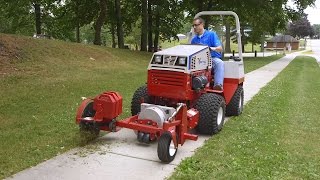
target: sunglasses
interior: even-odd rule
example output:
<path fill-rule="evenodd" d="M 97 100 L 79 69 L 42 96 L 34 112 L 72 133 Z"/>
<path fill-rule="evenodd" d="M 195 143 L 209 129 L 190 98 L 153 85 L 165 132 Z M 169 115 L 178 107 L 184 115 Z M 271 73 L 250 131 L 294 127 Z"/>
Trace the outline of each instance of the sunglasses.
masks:
<path fill-rule="evenodd" d="M 193 24 L 192 27 L 198 27 L 201 23 L 197 24 Z"/>

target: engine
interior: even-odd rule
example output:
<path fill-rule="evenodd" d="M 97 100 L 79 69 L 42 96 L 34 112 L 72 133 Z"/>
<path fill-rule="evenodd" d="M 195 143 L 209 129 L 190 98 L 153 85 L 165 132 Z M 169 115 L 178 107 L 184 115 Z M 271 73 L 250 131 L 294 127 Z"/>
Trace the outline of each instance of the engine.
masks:
<path fill-rule="evenodd" d="M 207 77 L 202 75 L 203 76 L 197 76 L 192 78 L 192 89 L 195 90 L 199 90 L 204 88 L 208 82 L 208 78 Z"/>
<path fill-rule="evenodd" d="M 152 104 L 142 103 L 141 106 L 141 111 L 138 116 L 138 119 L 147 119 L 152 120 L 155 122 L 156 122 L 158 127 L 162 127 L 163 126 L 163 122 L 167 120 L 175 111 L 175 109 L 171 107 L 161 106 Z"/>

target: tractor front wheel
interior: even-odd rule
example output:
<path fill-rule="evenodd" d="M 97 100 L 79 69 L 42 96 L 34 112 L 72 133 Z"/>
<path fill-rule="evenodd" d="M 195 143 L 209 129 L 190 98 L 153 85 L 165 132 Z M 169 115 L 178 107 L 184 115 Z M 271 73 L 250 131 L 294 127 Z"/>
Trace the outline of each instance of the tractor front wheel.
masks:
<path fill-rule="evenodd" d="M 199 133 L 204 134 L 212 135 L 218 133 L 222 128 L 224 124 L 225 114 L 225 101 L 223 97 L 221 95 L 212 93 L 207 93 L 202 95 L 201 95 L 197 102 L 195 107 L 199 112 L 200 116 L 198 124 L 196 128 Z"/>
<path fill-rule="evenodd" d="M 169 132 L 164 132 L 160 137 L 158 143 L 157 151 L 159 159 L 163 162 L 168 163 L 169 163 L 174 160 L 175 156 L 177 152 L 178 147 L 175 147 L 172 137 L 171 133 Z"/>

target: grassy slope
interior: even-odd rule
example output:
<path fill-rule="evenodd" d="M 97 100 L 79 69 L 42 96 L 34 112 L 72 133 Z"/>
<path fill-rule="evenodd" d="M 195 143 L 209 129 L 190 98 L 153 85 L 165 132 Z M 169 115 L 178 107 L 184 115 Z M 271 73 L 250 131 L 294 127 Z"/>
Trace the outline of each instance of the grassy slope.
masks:
<path fill-rule="evenodd" d="M 133 93 L 135 89 L 145 82 L 146 76 L 146 68 L 151 54 L 131 51 L 73 44 L 59 41 L 54 41 L 39 39 L 12 38 L 12 40 L 21 45 L 22 53 L 24 57 L 20 58 L 21 63 L 14 64 L 16 70 L 8 75 L 0 79 L 1 86 L 0 91 L 1 96 L 0 103 L 0 139 L 1 143 L 0 154 L 0 179 L 58 154 L 79 145 L 80 141 L 78 137 L 78 128 L 74 122 L 76 109 L 81 101 L 81 96 L 94 96 L 99 93 L 106 90 L 112 90 L 119 91 L 122 95 L 124 99 L 124 117 L 129 115 L 129 104 Z"/>
<path fill-rule="evenodd" d="M 74 124 L 75 113 L 82 96 L 94 96 L 105 90 L 114 90 L 120 92 L 124 100 L 124 112 L 122 117 L 128 116 L 130 111 L 129 106 L 134 90 L 146 81 L 146 67 L 152 54 L 147 53 L 70 43 L 54 40 L 36 39 L 0 34 L 2 44 L 9 44 L 9 54 L 14 54 L 13 58 L 0 58 L 0 71 L 7 74 L 0 76 L 0 92 L 1 96 L 0 103 L 0 179 L 9 175 L 36 164 L 74 147 L 81 145 L 81 141 L 78 136 L 78 127 Z M 245 63 L 246 70 L 252 70 L 271 61 L 266 59 L 255 59 L 254 62 Z M 250 66 L 255 63 L 260 65 Z"/>
<path fill-rule="evenodd" d="M 233 118 L 226 124 L 222 132 L 207 141 L 205 145 L 196 152 L 195 156 L 185 159 L 180 165 L 175 173 L 171 178 L 174 179 L 320 179 L 320 145 L 319 141 L 320 137 L 320 123 L 319 118 L 320 96 L 319 92 L 320 86 L 320 70 L 314 59 L 307 57 L 298 57 L 256 96 L 246 105 L 244 113 L 241 116 Z"/>

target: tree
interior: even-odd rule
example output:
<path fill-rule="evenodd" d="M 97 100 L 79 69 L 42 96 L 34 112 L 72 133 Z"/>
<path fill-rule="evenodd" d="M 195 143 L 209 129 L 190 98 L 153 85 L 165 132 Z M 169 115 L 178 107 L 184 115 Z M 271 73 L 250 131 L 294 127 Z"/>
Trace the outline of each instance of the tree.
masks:
<path fill-rule="evenodd" d="M 159 31 L 160 25 L 160 12 L 161 10 L 159 5 L 157 5 L 155 9 L 156 13 L 155 11 L 155 28 L 154 33 L 155 35 L 153 45 L 155 53 L 159 48 L 159 41 L 160 29 Z"/>
<path fill-rule="evenodd" d="M 142 21 L 141 26 L 141 43 L 140 45 L 141 51 L 147 51 L 147 45 L 148 29 L 148 11 L 147 13 L 148 5 L 148 0 L 141 0 L 141 17 Z"/>
<path fill-rule="evenodd" d="M 311 27 L 313 27 L 314 34 L 314 38 L 315 38 L 319 39 L 320 37 L 320 24 L 315 24 Z"/>
<path fill-rule="evenodd" d="M 39 2 L 33 2 L 32 4 L 34 8 L 35 14 L 35 20 L 36 30 L 36 34 L 39 34 L 40 36 L 41 32 L 41 8 Z"/>
<path fill-rule="evenodd" d="M 158 26 L 154 26 L 155 30 L 159 32 L 161 36 L 159 36 L 160 40 L 170 40 L 173 36 L 173 38 L 178 39 L 177 34 L 178 33 L 183 29 L 184 11 L 182 6 L 181 5 L 182 2 L 177 0 L 159 0 L 157 1 L 157 5 L 159 9 L 157 11 L 159 20 L 159 24 Z"/>
<path fill-rule="evenodd" d="M 153 15 L 152 10 L 153 12 L 152 7 L 152 0 L 149 0 L 148 3 L 148 51 L 151 52 L 153 51 L 152 45 L 153 47 L 153 40 L 152 42 L 153 38 L 152 23 L 153 16 L 152 18 Z"/>
<path fill-rule="evenodd" d="M 310 23 L 307 18 L 307 15 L 305 14 L 304 13 L 303 17 L 298 20 L 291 23 L 289 23 L 288 32 L 291 35 L 295 37 L 302 38 L 306 36 L 308 36 L 312 37 L 314 33 L 314 32 L 313 28 L 312 28 Z"/>
<path fill-rule="evenodd" d="M 122 25 L 123 25 L 121 13 L 120 2 L 120 0 L 115 0 L 115 9 L 116 13 L 117 25 L 117 29 L 118 43 L 118 47 L 120 48 L 124 48 L 124 38 Z"/>
<path fill-rule="evenodd" d="M 287 6 L 287 0 L 258 0 L 260 1 L 252 0 L 245 1 L 231 0 L 226 1 L 216 0 L 202 0 L 200 1 L 183 1 L 183 5 L 187 11 L 189 18 L 194 16 L 198 11 L 204 10 L 211 5 L 214 5 L 214 10 L 223 10 L 227 9 L 233 11 L 237 13 L 242 24 L 244 24 L 251 29 L 251 33 L 247 35 L 250 35 L 245 39 L 251 42 L 256 43 L 261 42 L 261 36 L 266 33 L 273 34 L 279 30 L 285 29 L 288 21 L 297 19 L 302 13 L 305 8 L 311 5 L 313 5 L 315 0 L 294 0 L 295 5 L 297 6 L 297 10 Z M 233 25 L 235 24 L 231 24 L 231 30 Z M 208 25 L 211 22 L 207 22 Z M 242 43 L 245 44 L 246 42 Z"/>
<path fill-rule="evenodd" d="M 4 33 L 19 34 L 28 35 L 32 35 L 34 32 L 34 20 L 33 22 L 34 17 L 32 15 L 30 11 L 30 7 L 26 6 L 24 1 L 17 1 L 13 4 L 12 1 L 3 0 L 0 0 L 0 32 Z"/>
<path fill-rule="evenodd" d="M 42 24 L 45 22 L 42 20 L 46 18 L 51 15 L 49 15 L 51 10 L 54 6 L 53 3 L 56 1 L 54 0 L 32 0 L 31 3 L 31 4 L 33 7 L 35 18 L 35 24 L 36 34 L 40 35 L 41 33 L 42 35 Z M 26 6 L 29 6 L 29 1 L 25 0 L 24 2 L 26 2 Z"/>
<path fill-rule="evenodd" d="M 99 6 L 100 10 L 99 15 L 94 24 L 95 34 L 94 44 L 96 45 L 100 45 L 102 44 L 101 39 L 101 29 L 106 19 L 107 3 L 107 1 L 105 0 L 99 0 Z"/>
<path fill-rule="evenodd" d="M 261 34 L 273 34 L 277 31 L 285 28 L 289 20 L 295 20 L 299 18 L 305 8 L 313 4 L 315 0 L 292 0 L 297 6 L 297 10 L 286 6 L 287 0 L 262 0 L 258 1 L 254 0 L 243 1 L 233 0 L 224 1 L 220 0 L 201 0 L 197 1 L 185 0 L 127 0 L 125 1 L 117 0 L 28 0 L 12 1 L 0 0 L 0 32 L 24 34 L 29 35 L 36 30 L 36 33 L 45 33 L 59 39 L 70 40 L 80 42 L 80 37 L 86 37 L 79 31 L 85 27 L 85 34 L 93 31 L 86 25 L 91 25 L 95 31 L 94 44 L 102 44 L 101 35 L 107 37 L 112 37 L 113 46 L 115 46 L 117 37 L 120 48 L 124 42 L 124 38 L 131 35 L 132 28 L 137 27 L 136 25 L 141 25 L 139 40 L 141 46 L 141 50 L 146 51 L 148 46 L 157 48 L 160 40 L 169 40 L 182 30 L 183 26 L 186 22 L 191 23 L 194 15 L 198 12 L 204 10 L 230 10 L 235 12 L 239 15 L 241 23 L 246 25 L 251 31 L 245 40 L 255 43 L 261 42 Z M 234 22 L 224 21 L 226 23 L 230 24 L 230 30 L 234 29 Z M 212 20 L 215 24 L 215 19 L 205 18 L 207 26 Z M 100 34 L 107 31 L 107 34 Z"/>
<path fill-rule="evenodd" d="M 69 32 L 76 28 L 76 42 L 81 42 L 80 35 L 80 28 L 83 26 L 91 23 L 96 15 L 96 11 L 93 11 L 98 8 L 99 8 L 99 4 L 97 1 L 87 0 L 67 0 L 65 1 L 66 5 L 60 8 L 58 8 L 62 11 L 56 15 L 56 22 L 59 21 L 64 24 L 69 24 L 69 26 L 64 26 L 65 28 L 61 30 L 65 32 Z M 52 34 L 54 34 L 53 31 Z"/>

